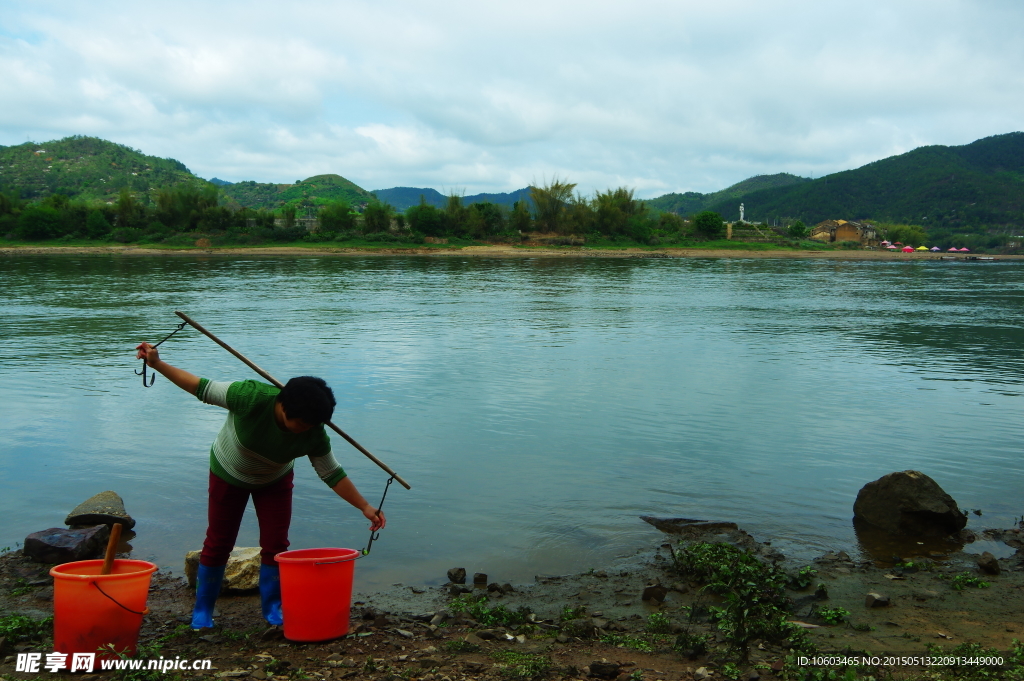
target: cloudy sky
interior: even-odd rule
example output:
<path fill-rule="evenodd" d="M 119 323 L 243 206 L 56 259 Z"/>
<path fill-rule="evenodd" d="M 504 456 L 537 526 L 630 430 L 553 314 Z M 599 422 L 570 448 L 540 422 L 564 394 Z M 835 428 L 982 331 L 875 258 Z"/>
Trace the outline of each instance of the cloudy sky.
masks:
<path fill-rule="evenodd" d="M 178 158 L 201 177 L 286 183 L 327 171 L 341 174 L 367 189 L 410 186 L 477 192 L 512 190 L 557 176 L 577 183 L 584 192 L 624 185 L 646 198 L 674 191 L 714 191 L 755 174 L 785 172 L 816 177 L 930 144 L 964 144 L 985 136 L 1024 129 L 1024 3 L 1019 0 L 773 0 L 635 0 L 631 2 L 532 0 L 500 3 L 394 0 L 314 2 L 61 2 L 0 0 L 0 145 L 40 142 L 75 134 L 104 137 L 154 155 Z"/>

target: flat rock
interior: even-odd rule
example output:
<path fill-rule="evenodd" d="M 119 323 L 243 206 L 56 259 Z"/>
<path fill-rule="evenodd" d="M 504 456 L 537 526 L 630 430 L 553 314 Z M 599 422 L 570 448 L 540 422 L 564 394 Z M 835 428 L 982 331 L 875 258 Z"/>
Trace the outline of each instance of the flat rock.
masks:
<path fill-rule="evenodd" d="M 259 585 L 259 574 L 261 559 L 259 547 L 235 547 L 231 553 L 225 571 L 222 591 L 230 589 L 239 591 L 256 589 Z M 185 557 L 185 576 L 191 588 L 195 588 L 196 578 L 199 563 L 200 551 L 189 551 Z"/>
<path fill-rule="evenodd" d="M 918 471 L 907 470 L 888 474 L 864 486 L 859 492 L 854 505 L 854 519 L 881 529 L 893 535 L 928 537 L 942 537 L 957 533 L 965 527 L 968 518 L 960 510 L 955 500 L 948 494 L 930 477 Z"/>
<path fill-rule="evenodd" d="M 90 559 L 99 557 L 103 554 L 110 530 L 106 525 L 96 525 L 91 527 L 78 529 L 52 528 L 27 535 L 22 552 L 38 563 L 64 563 Z"/>
<path fill-rule="evenodd" d="M 72 510 L 65 520 L 65 524 L 72 526 L 90 526 L 99 524 L 112 525 L 116 523 L 121 523 L 126 531 L 135 527 L 136 521 L 127 514 L 122 498 L 114 491 L 105 491 L 97 494 L 84 501 Z"/>

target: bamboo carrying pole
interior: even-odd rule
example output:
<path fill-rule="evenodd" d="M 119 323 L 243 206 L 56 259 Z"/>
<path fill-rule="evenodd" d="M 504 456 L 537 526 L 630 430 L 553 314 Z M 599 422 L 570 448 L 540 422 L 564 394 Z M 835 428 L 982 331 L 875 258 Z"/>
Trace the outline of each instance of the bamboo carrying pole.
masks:
<path fill-rule="evenodd" d="M 103 564 L 100 575 L 107 575 L 111 572 L 116 555 L 116 549 L 119 543 L 122 530 L 122 523 L 114 523 L 111 528 Z"/>
<path fill-rule="evenodd" d="M 175 311 L 175 314 L 229 352 L 261 376 L 279 388 L 283 388 L 283 384 L 271 375 L 203 327 L 181 311 Z M 411 489 L 410 485 L 386 464 L 377 458 L 331 421 L 327 421 L 324 425 L 328 426 L 381 468 L 407 489 Z"/>

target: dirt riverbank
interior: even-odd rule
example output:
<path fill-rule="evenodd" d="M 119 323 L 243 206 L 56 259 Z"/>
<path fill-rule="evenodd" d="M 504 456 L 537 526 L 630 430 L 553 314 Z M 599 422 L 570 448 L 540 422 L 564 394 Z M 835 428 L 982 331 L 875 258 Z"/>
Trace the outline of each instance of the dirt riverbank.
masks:
<path fill-rule="evenodd" d="M 729 654 L 719 627 L 705 616 L 691 617 L 689 607 L 717 603 L 675 568 L 671 553 L 680 537 L 665 536 L 665 544 L 599 570 L 577 575 L 542 576 L 507 593 L 477 587 L 471 594 L 490 596 L 485 607 L 528 608 L 535 614 L 527 626 L 506 626 L 478 621 L 452 607 L 452 586 L 430 587 L 402 584 L 382 593 L 354 595 L 351 633 L 342 639 L 312 644 L 288 642 L 260 619 L 258 594 L 224 595 L 218 602 L 217 629 L 196 633 L 188 629 L 193 595 L 178 574 L 155 574 L 140 640 L 148 657 L 212 660 L 212 670 L 180 673 L 184 677 L 250 678 L 258 680 L 345 679 L 449 681 L 484 678 L 524 678 L 546 666 L 545 679 L 612 678 L 690 680 L 707 672 L 709 678 L 793 678 L 794 666 L 783 667 L 790 650 L 772 641 L 754 641 L 744 662 Z M 820 654 L 927 655 L 929 643 L 948 650 L 967 642 L 1006 652 L 1014 639 L 1024 639 L 1024 570 L 1021 553 L 1000 561 L 1001 575 L 980 575 L 973 555 L 957 552 L 928 558 L 907 554 L 912 566 L 851 558 L 842 552 L 816 558 L 811 586 L 786 592 L 793 604 L 790 620 L 800 622 Z M 20 613 L 36 619 L 52 615 L 53 585 L 44 567 L 13 551 L 0 558 L 0 615 Z M 50 674 L 18 674 L 14 667 L 16 652 L 49 651 L 46 641 L 7 640 L 3 645 L 0 673 L 5 678 L 36 678 Z M 711 637 L 709 651 L 691 657 L 672 647 L 680 631 Z M 818 613 L 819 607 L 849 611 L 843 622 L 831 625 Z M 692 540 L 736 542 L 737 533 L 708 531 Z M 866 597 L 872 591 L 890 599 L 887 607 L 868 607 Z M 662 585 L 663 601 L 641 599 L 646 587 Z M 997 536 L 1016 545 L 1023 536 L 1016 528 Z M 764 556 L 780 558 L 766 543 L 752 545 Z M 921 671 L 913 667 L 889 668 L 898 677 Z M 972 585 L 972 579 L 953 579 L 963 574 L 986 581 L 985 589 Z M 658 620 L 662 634 L 645 633 Z M 464 590 L 473 587 L 472 565 L 469 574 Z M 489 575 L 489 584 L 501 582 L 501 575 Z M 792 574 L 802 567 L 782 562 Z"/>
<path fill-rule="evenodd" d="M 364 249 L 320 246 L 300 247 L 240 247 L 171 249 L 135 246 L 14 246 L 0 247 L 0 256 L 77 255 L 156 256 L 178 257 L 182 256 L 257 257 L 325 257 L 406 255 L 440 257 L 462 256 L 495 257 L 624 258 L 761 258 L 806 259 L 909 261 L 948 259 L 954 257 L 960 262 L 969 257 L 992 257 L 996 260 L 1024 260 L 1024 255 L 973 256 L 969 254 L 952 255 L 932 252 L 898 253 L 868 250 L 838 250 L 832 251 L 775 249 L 769 250 L 678 248 L 648 249 L 637 248 L 614 249 L 592 249 L 584 247 L 520 247 L 509 245 L 479 245 L 456 248 L 394 248 Z"/>

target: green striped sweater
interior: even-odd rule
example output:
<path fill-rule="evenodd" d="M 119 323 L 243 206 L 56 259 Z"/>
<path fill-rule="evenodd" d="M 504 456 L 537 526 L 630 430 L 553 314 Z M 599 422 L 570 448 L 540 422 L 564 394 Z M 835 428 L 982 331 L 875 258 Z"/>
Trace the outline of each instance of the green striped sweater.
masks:
<path fill-rule="evenodd" d="M 205 403 L 229 409 L 226 421 L 211 448 L 210 461 L 211 471 L 226 482 L 247 489 L 258 489 L 269 485 L 292 470 L 296 457 L 308 456 L 318 476 L 331 488 L 347 475 L 332 455 L 329 438 L 322 424 L 302 433 L 292 433 L 278 428 L 274 416 L 274 405 L 280 390 L 276 387 L 252 380 L 233 382 L 217 382 L 202 378 L 195 396 Z"/>

